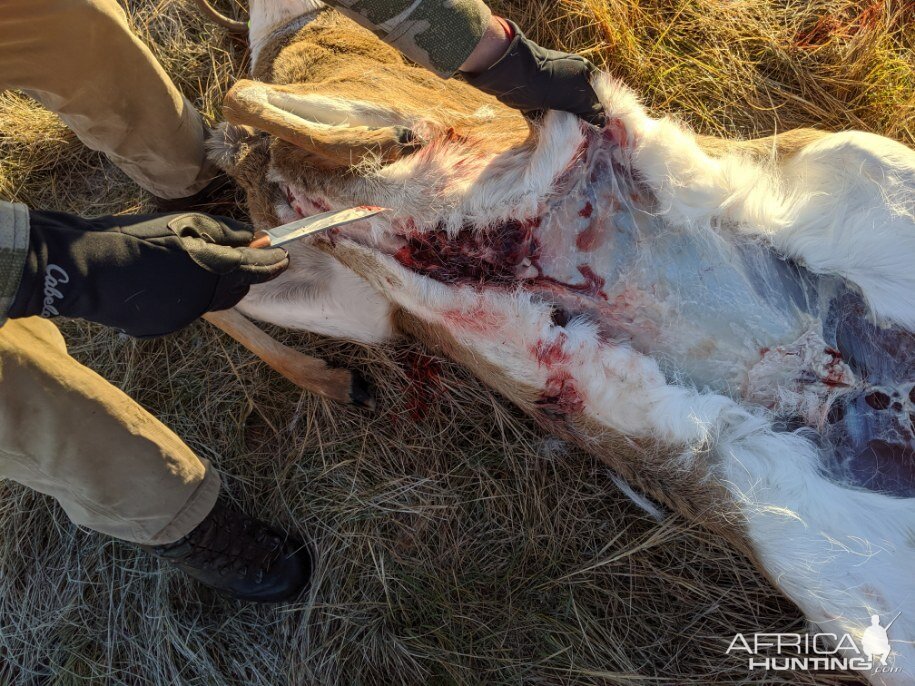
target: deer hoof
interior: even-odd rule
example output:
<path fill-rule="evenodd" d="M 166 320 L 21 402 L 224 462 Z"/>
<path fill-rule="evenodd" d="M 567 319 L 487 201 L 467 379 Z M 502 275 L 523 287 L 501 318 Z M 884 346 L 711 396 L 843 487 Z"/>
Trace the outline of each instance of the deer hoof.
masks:
<path fill-rule="evenodd" d="M 350 391 L 350 400 L 354 405 L 375 411 L 376 407 L 376 402 L 372 390 L 371 384 L 357 372 L 353 372 Z"/>

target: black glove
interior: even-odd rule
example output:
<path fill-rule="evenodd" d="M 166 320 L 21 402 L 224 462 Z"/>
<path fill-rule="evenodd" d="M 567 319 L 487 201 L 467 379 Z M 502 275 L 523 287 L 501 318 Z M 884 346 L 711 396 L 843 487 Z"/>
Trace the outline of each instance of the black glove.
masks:
<path fill-rule="evenodd" d="M 8 316 L 12 318 L 37 315 L 77 317 L 113 327 L 140 338 L 167 334 L 187 325 L 208 311 L 231 308 L 247 294 L 250 285 L 276 278 L 288 265 L 288 254 L 282 249 L 247 249 L 253 237 L 252 228 L 230 219 L 194 213 L 109 217 L 88 220 L 64 213 L 31 211 L 29 250 L 20 285 Z"/>
<path fill-rule="evenodd" d="M 598 70 L 591 62 L 580 56 L 546 49 L 527 39 L 515 23 L 509 21 L 515 35 L 505 55 L 485 71 L 477 73 L 463 73 L 467 82 L 485 92 L 495 96 L 503 104 L 522 111 L 527 116 L 536 116 L 544 110 L 554 109 L 572 112 L 590 123 L 600 126 L 605 124 L 604 110 L 589 80 Z"/>

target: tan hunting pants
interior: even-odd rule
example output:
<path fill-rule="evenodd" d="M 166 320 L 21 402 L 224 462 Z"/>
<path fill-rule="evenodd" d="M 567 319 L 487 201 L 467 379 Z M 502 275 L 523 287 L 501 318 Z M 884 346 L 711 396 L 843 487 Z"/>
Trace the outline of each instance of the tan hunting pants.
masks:
<path fill-rule="evenodd" d="M 197 457 L 178 437 L 119 390 L 69 356 L 61 333 L 46 319 L 30 318 L 10 321 L 0 328 L 0 478 L 11 479 L 55 498 L 74 522 L 105 534 L 143 544 L 171 543 L 187 534 L 203 520 L 214 505 L 220 486 L 219 476 L 208 462 Z"/>
<path fill-rule="evenodd" d="M 130 31 L 125 15 L 116 0 L 1 0 L 0 5 L 0 89 L 22 89 L 58 115 L 88 147 L 103 152 L 132 179 L 154 195 L 167 199 L 189 196 L 207 185 L 216 171 L 205 159 L 204 126 L 200 115 L 178 91 L 148 48 Z"/>

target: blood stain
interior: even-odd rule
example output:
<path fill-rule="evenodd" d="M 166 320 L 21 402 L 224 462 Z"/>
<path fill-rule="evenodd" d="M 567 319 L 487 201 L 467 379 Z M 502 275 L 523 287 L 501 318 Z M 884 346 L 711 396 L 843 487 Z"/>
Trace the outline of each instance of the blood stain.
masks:
<path fill-rule="evenodd" d="M 591 222 L 587 227 L 576 235 L 576 246 L 580 252 L 590 252 L 599 246 L 602 241 L 602 234 L 599 227 L 595 222 Z"/>
<path fill-rule="evenodd" d="M 538 407 L 552 413 L 566 415 L 583 411 L 584 402 L 575 385 L 573 377 L 568 372 L 560 371 L 549 376 L 542 396 L 537 402 Z"/>
<path fill-rule="evenodd" d="M 435 357 L 409 351 L 403 364 L 410 382 L 405 389 L 405 407 L 411 419 L 415 421 L 420 421 L 428 414 L 431 404 L 445 391 L 441 379 L 441 364 Z"/>
<path fill-rule="evenodd" d="M 531 348 L 531 353 L 535 356 L 539 365 L 549 367 L 568 362 L 570 358 L 568 354 L 565 350 L 565 345 L 568 339 L 567 335 L 561 332 L 550 344 L 540 340 Z"/>

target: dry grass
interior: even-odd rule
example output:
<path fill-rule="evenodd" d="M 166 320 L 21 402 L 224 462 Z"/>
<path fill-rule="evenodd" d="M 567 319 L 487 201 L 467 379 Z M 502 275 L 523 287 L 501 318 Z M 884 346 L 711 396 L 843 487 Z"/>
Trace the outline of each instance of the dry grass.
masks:
<path fill-rule="evenodd" d="M 749 676 L 742 660 L 723 655 L 733 632 L 797 630 L 803 625 L 799 613 L 755 573 L 748 562 L 679 517 L 652 522 L 620 494 L 597 461 L 541 434 L 512 408 L 446 361 L 430 359 L 414 345 L 374 351 L 305 335 L 276 332 L 295 346 L 369 372 L 379 389 L 382 410 L 371 416 L 304 396 L 205 324 L 164 340 L 137 343 L 87 325 L 71 323 L 64 327 L 74 355 L 137 398 L 223 471 L 228 494 L 252 512 L 313 537 L 322 554 L 314 595 L 297 605 L 269 608 L 243 606 L 220 599 L 126 545 L 71 526 L 51 501 L 12 484 L 0 484 L 0 680 L 3 684 L 88 683 L 238 684 L 611 683 L 640 684 L 831 683 L 851 679 L 837 675 Z M 803 125 L 874 130 L 911 143 L 915 140 L 915 11 L 911 1 L 866 4 L 836 0 L 559 0 L 500 0 L 491 5 L 516 19 L 541 41 L 581 51 L 623 77 L 660 111 L 675 112 L 705 132 L 752 135 Z M 96 214 L 149 208 L 147 198 L 103 158 L 87 150 L 55 119 L 18 94 L 0 96 L 0 195 L 36 206 Z M 189 4 L 170 0 L 129 2 L 132 22 L 182 88 L 208 116 L 217 119 L 222 92 L 245 65 L 244 46 L 200 21 Z"/>

